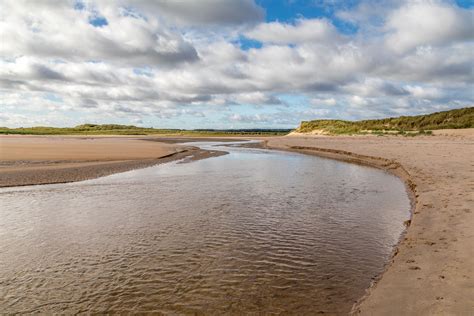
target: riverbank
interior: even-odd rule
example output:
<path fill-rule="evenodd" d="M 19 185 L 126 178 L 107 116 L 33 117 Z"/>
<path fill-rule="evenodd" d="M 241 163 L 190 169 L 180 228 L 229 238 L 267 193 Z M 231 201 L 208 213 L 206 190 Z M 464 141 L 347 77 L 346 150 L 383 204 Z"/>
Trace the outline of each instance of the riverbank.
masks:
<path fill-rule="evenodd" d="M 474 241 L 473 192 L 474 170 L 472 160 L 474 156 L 474 130 L 464 130 L 460 132 L 448 132 L 440 133 L 436 136 L 423 136 L 411 137 L 391 136 L 377 137 L 373 136 L 335 137 L 300 136 L 271 138 L 266 141 L 266 147 L 276 149 L 294 151 L 357 163 L 370 165 L 387 170 L 399 176 L 408 184 L 415 204 L 410 227 L 400 244 L 390 265 L 382 277 L 368 292 L 366 297 L 354 306 L 353 313 L 367 315 L 422 315 L 445 314 L 467 314 L 474 310 L 474 283 L 473 279 L 474 255 L 473 249 Z"/>
<path fill-rule="evenodd" d="M 89 137 L 47 136 L 0 136 L 0 187 L 61 183 L 80 181 L 145 167 L 180 159 L 195 160 L 226 154 L 220 151 L 207 151 L 191 146 L 183 146 L 147 141 L 134 137 L 103 137 L 97 136 Z"/>

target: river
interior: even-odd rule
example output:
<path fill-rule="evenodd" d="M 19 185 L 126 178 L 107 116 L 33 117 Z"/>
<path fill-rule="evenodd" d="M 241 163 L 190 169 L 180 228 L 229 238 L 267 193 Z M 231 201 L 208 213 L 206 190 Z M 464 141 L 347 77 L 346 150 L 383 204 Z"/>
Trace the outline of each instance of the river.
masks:
<path fill-rule="evenodd" d="M 83 312 L 153 312 L 167 314 L 286 314 L 347 313 L 354 302 L 362 296 L 374 277 L 381 273 L 404 229 L 403 222 L 410 218 L 410 204 L 404 185 L 400 179 L 377 169 L 295 153 L 237 147 L 215 143 L 193 143 L 201 147 L 229 151 L 228 155 L 187 163 L 175 162 L 75 183 L 6 188 L 0 189 L 0 312 L 78 313 Z"/>

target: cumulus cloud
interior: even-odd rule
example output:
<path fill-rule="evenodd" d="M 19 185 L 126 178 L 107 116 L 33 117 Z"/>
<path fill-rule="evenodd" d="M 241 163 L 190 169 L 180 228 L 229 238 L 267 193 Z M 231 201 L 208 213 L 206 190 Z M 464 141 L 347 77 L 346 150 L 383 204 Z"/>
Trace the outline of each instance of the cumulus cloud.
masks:
<path fill-rule="evenodd" d="M 335 98 L 331 97 L 329 98 L 314 98 L 310 99 L 310 103 L 315 106 L 319 106 L 323 105 L 328 106 L 333 106 L 337 104 L 337 100 Z"/>
<path fill-rule="evenodd" d="M 300 19 L 294 24 L 275 22 L 261 24 L 252 30 L 251 30 L 244 34 L 249 38 L 268 43 L 281 44 L 302 44 L 310 42 L 315 43 L 315 42 L 336 44 L 339 40 L 340 36 L 333 25 L 328 21 L 324 19 L 312 19 L 308 20 L 304 19 Z"/>
<path fill-rule="evenodd" d="M 413 86 L 409 85 L 404 88 L 414 97 L 420 99 L 437 99 L 442 98 L 443 94 L 441 90 L 435 87 L 431 87 Z"/>
<path fill-rule="evenodd" d="M 0 9 L 3 13 L 0 20 L 0 37 L 2 41 L 0 48 L 0 56 L 7 58 L 12 58 L 20 56 L 35 56 L 47 59 L 65 59 L 70 61 L 97 60 L 117 61 L 123 63 L 140 65 L 155 64 L 167 65 L 182 62 L 191 62 L 199 59 L 196 50 L 180 33 L 167 28 L 156 19 L 146 19 L 124 14 L 118 6 L 104 5 L 75 7 L 72 2 L 40 1 L 19 1 L 2 1 Z M 108 24 L 102 25 L 94 25 L 98 14 Z M 97 11 L 100 7 L 103 11 Z"/>
<path fill-rule="evenodd" d="M 240 123 L 245 127 L 258 125 L 257 126 L 269 127 L 274 126 L 282 127 L 283 126 L 294 126 L 298 124 L 303 120 L 309 117 L 318 117 L 325 116 L 331 112 L 326 109 L 311 109 L 304 111 L 293 111 L 289 113 L 284 111 L 273 112 L 269 113 L 242 114 L 236 113 L 230 114 L 225 118 L 231 122 L 235 122 Z"/>
<path fill-rule="evenodd" d="M 133 2 L 137 7 L 157 15 L 161 15 L 177 24 L 186 26 L 193 25 L 232 25 L 244 23 L 253 23 L 262 21 L 266 12 L 252 0 L 234 0 L 230 1 L 212 0 L 188 1 L 175 1 L 161 0 L 153 1 L 142 0 Z"/>
<path fill-rule="evenodd" d="M 283 102 L 279 99 L 277 97 L 260 92 L 253 92 L 249 93 L 246 93 L 234 95 L 229 98 L 237 103 L 243 104 L 264 105 L 276 105 L 283 104 Z"/>
<path fill-rule="evenodd" d="M 383 5 L 376 1 L 368 1 L 334 14 L 339 19 L 358 26 L 355 34 L 345 33 L 329 17 L 309 19 L 302 17 L 286 22 L 263 22 L 264 9 L 251 0 L 222 1 L 212 0 L 191 2 L 130 0 L 50 1 L 0 1 L 0 105 L 2 109 L 1 125 L 33 125 L 40 122 L 63 125 L 88 121 L 101 122 L 141 122 L 160 126 L 161 122 L 194 122 L 192 127 L 203 127 L 197 124 L 228 124 L 293 126 L 299 120 L 320 117 L 348 118 L 352 119 L 401 114 L 412 114 L 473 105 L 472 83 L 474 79 L 473 52 L 473 10 L 461 8 L 450 2 L 418 1 L 391 1 Z M 262 46 L 244 47 L 247 40 L 258 41 Z M 262 111 L 258 114 L 238 111 L 248 107 Z"/>
<path fill-rule="evenodd" d="M 385 28 L 389 33 L 386 39 L 387 45 L 389 48 L 399 53 L 424 45 L 439 45 L 452 43 L 458 41 L 465 41 L 474 39 L 474 20 L 472 12 L 458 8 L 444 3 L 427 1 L 421 2 L 412 1 L 394 11 L 388 17 Z"/>

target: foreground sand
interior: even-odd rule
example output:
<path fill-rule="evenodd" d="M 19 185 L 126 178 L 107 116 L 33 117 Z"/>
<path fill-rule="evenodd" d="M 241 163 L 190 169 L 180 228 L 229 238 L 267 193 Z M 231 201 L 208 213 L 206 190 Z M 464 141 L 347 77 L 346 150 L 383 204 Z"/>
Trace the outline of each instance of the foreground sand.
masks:
<path fill-rule="evenodd" d="M 466 130 L 455 133 L 447 132 L 437 132 L 438 136 L 428 136 L 406 137 L 398 136 L 382 137 L 368 136 L 346 137 L 283 137 L 268 139 L 266 143 L 268 147 L 296 151 L 375 166 L 397 174 L 410 186 L 415 204 L 412 221 L 393 261 L 378 283 L 370 289 L 368 294 L 361 302 L 355 306 L 353 312 L 365 315 L 466 315 L 474 313 L 474 177 L 474 130 Z"/>
<path fill-rule="evenodd" d="M 136 137 L 71 137 L 49 136 L 0 136 L 0 187 L 40 184 L 60 183 L 78 181 L 99 177 L 111 174 L 149 166 L 182 158 L 199 159 L 221 154 L 221 152 L 213 152 L 205 151 L 189 146 L 181 146 L 143 140 Z"/>

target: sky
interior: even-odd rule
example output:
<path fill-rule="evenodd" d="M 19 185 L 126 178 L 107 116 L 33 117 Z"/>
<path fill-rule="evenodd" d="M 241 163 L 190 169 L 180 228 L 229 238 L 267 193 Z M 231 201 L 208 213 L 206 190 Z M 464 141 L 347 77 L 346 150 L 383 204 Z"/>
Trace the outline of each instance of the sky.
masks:
<path fill-rule="evenodd" d="M 42 126 L 73 126 L 85 123 L 115 123 L 160 128 L 210 128 L 221 129 L 244 128 L 293 128 L 303 120 L 330 118 L 352 120 L 421 114 L 457 108 L 474 106 L 474 1 L 393 0 L 280 0 L 56 0 L 1 0 L 0 5 L 0 126 L 15 127 Z"/>

